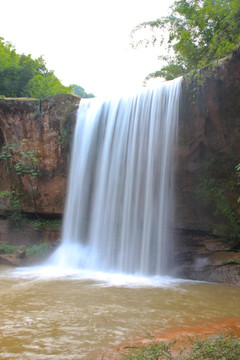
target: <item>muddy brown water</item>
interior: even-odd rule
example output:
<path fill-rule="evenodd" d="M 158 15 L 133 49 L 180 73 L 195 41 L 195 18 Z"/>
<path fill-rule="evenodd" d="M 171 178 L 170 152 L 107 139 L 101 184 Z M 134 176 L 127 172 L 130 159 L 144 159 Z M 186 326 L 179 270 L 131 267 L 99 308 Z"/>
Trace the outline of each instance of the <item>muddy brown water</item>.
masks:
<path fill-rule="evenodd" d="M 164 278 L 147 279 L 131 277 L 125 277 L 119 274 L 83 273 L 79 272 L 57 273 L 51 268 L 23 268 L 16 269 L 0 266 L 0 359 L 78 359 L 89 358 L 93 359 L 99 354 L 133 338 L 149 337 L 175 329 L 180 328 L 187 332 L 204 323 L 216 323 L 228 318 L 240 319 L 240 287 L 199 282 L 188 282 Z"/>

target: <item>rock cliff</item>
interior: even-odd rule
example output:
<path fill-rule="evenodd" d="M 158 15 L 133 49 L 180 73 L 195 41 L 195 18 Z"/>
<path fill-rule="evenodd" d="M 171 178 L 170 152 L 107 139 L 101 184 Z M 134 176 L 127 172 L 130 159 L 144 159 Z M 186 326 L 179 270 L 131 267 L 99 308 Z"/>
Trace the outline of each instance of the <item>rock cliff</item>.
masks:
<path fill-rule="evenodd" d="M 178 275 L 194 279 L 235 283 L 240 283 L 240 260 L 239 251 L 240 247 L 239 204 L 237 200 L 240 195 L 236 167 L 240 160 L 240 48 L 225 59 L 185 77 L 183 81 L 179 123 L 179 140 L 176 152 L 177 157 L 176 178 L 176 192 L 175 241 L 174 252 Z M 37 210 L 38 214 L 62 214 L 65 196 L 70 153 L 70 148 L 78 104 L 80 99 L 69 94 L 47 98 L 41 101 L 32 99 L 0 99 L 0 148 L 9 143 L 19 143 L 23 139 L 31 139 L 32 145 L 39 148 L 41 157 L 41 169 L 38 186 Z M 0 165 L 1 176 L 0 183 L 0 191 L 14 189 L 20 186 L 24 195 L 21 199 L 21 209 L 30 213 L 36 211 L 31 200 L 31 190 L 25 178 L 11 174 L 12 178 L 1 160 Z M 0 204 L 3 208 L 7 204 L 0 199 Z M 13 159 L 19 155 L 15 151 Z"/>
<path fill-rule="evenodd" d="M 233 210 L 239 208 L 237 201 L 239 190 L 237 183 L 236 165 L 240 162 L 240 50 L 235 52 L 232 56 L 211 66 L 205 68 L 184 79 L 180 108 L 179 129 L 179 144 L 177 153 L 178 168 L 176 174 L 177 198 L 177 223 L 179 227 L 216 231 L 216 223 L 221 224 L 229 214 L 225 213 L 220 209 L 216 209 L 216 205 L 220 208 L 219 199 L 222 191 L 222 198 L 225 197 L 225 202 L 232 206 Z"/>
<path fill-rule="evenodd" d="M 76 117 L 76 113 L 80 99 L 81 98 L 66 94 L 45 98 L 44 100 L 26 99 L 0 99 L 0 148 L 9 143 L 18 144 L 24 139 L 28 139 L 32 149 L 39 148 L 39 169 L 40 173 L 37 186 L 38 195 L 36 201 L 36 210 L 31 197 L 31 193 L 32 189 L 26 179 L 27 175 L 22 176 L 18 176 L 13 172 L 7 171 L 6 166 L 2 158 L 0 165 L 1 176 L 0 183 L 0 191 L 14 189 L 15 193 L 19 188 L 24 195 L 20 197 L 22 209 L 27 212 L 37 212 L 43 214 L 62 214 L 63 210 L 70 154 L 70 148 Z M 16 148 L 10 161 L 14 162 L 18 156 L 18 148 Z M 2 202 L 2 208 L 6 204 Z"/>
<path fill-rule="evenodd" d="M 204 68 L 189 76 L 184 78 L 179 121 L 179 142 L 177 152 L 178 166 L 176 170 L 176 225 L 178 237 L 176 237 L 177 257 L 181 266 L 178 270 L 183 276 L 201 280 L 222 281 L 235 283 L 240 282 L 240 255 L 238 251 L 240 247 L 239 205 L 238 201 L 239 189 L 236 167 L 240 160 L 240 48 L 229 57 L 210 66 Z M 232 280 L 230 280 L 229 263 L 235 264 Z"/>

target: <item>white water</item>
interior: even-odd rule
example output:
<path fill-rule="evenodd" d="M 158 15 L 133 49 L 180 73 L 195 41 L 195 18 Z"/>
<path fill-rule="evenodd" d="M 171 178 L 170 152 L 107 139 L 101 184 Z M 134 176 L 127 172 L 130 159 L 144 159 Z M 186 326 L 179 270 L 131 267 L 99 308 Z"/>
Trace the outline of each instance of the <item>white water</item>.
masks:
<path fill-rule="evenodd" d="M 101 101 L 95 99 L 90 102 L 82 100 L 79 108 L 74 138 L 67 199 L 63 225 L 62 244 L 51 258 L 50 263 L 65 268 L 75 268 L 132 274 L 156 275 L 168 273 L 170 266 L 171 227 L 173 222 L 173 180 L 174 148 L 176 144 L 178 114 L 181 78 L 174 81 L 164 83 L 157 89 L 152 89 L 133 97 Z"/>

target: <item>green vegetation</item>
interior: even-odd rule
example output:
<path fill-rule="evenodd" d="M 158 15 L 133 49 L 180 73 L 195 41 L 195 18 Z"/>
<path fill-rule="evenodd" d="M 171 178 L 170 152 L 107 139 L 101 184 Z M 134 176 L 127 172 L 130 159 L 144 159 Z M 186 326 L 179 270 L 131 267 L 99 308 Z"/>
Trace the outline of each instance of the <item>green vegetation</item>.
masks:
<path fill-rule="evenodd" d="M 162 77 L 169 80 L 187 73 L 193 70 L 198 69 L 218 59 L 221 59 L 229 54 L 236 48 L 240 41 L 240 4 L 239 0 L 176 0 L 171 9 L 171 15 L 152 21 L 144 22 L 135 28 L 132 32 L 133 40 L 135 32 L 141 29 L 150 28 L 153 34 L 151 40 L 141 40 L 135 45 L 144 44 L 147 46 L 150 44 L 160 46 L 167 55 L 160 55 L 158 58 L 166 63 L 160 70 L 147 75 L 146 79 L 157 77 Z"/>
<path fill-rule="evenodd" d="M 47 255 L 49 244 L 45 243 L 39 244 L 40 245 L 35 245 L 31 247 L 20 246 L 20 247 L 16 245 L 10 245 L 3 243 L 5 244 L 0 244 L 0 254 L 10 255 L 14 254 L 19 250 L 23 250 L 23 248 L 26 252 L 26 256 L 32 256 L 34 255 L 40 257 Z"/>
<path fill-rule="evenodd" d="M 26 256 L 31 256 L 36 255 L 34 256 L 42 257 L 47 255 L 48 251 L 49 244 L 47 243 L 43 243 L 39 245 L 35 245 L 30 248 L 26 248 Z"/>
<path fill-rule="evenodd" d="M 240 265 L 240 256 L 237 258 L 231 258 L 223 262 L 222 265 L 231 265 L 233 264 Z"/>
<path fill-rule="evenodd" d="M 73 93 L 76 95 L 80 96 L 82 98 L 94 98 L 95 96 L 91 93 L 86 93 L 84 88 L 78 85 L 74 84 L 73 87 Z"/>
<path fill-rule="evenodd" d="M 0 253 L 3 254 L 10 254 L 15 253 L 16 250 L 19 249 L 19 246 L 15 245 L 11 245 L 3 243 L 4 244 L 0 244 Z"/>
<path fill-rule="evenodd" d="M 222 335 L 217 337 L 210 337 L 204 340 L 193 340 L 193 347 L 190 352 L 190 354 L 184 359 L 189 360 L 207 360 L 205 359 L 212 360 L 235 360 L 239 359 L 240 355 L 240 343 L 239 338 L 235 337 L 231 337 L 226 335 Z"/>
<path fill-rule="evenodd" d="M 240 241 L 240 227 L 239 212 L 237 202 L 238 193 L 237 177 L 235 169 L 236 159 L 234 151 L 225 154 L 215 151 L 215 154 L 200 163 L 198 178 L 198 185 L 195 189 L 195 200 L 198 207 L 203 213 L 212 214 L 209 218 L 214 234 L 223 237 L 228 243 L 230 247 L 236 246 Z"/>
<path fill-rule="evenodd" d="M 91 94 L 85 93 L 84 89 L 76 85 L 64 86 L 54 73 L 54 71 L 47 69 L 46 64 L 42 56 L 36 59 L 32 59 L 31 55 L 18 54 L 11 43 L 5 42 L 3 38 L 0 37 L 0 98 L 9 97 L 21 97 L 44 98 L 44 97 L 66 93 L 69 94 L 77 94 L 78 88 L 82 89 L 82 93 L 81 97 L 95 97 Z"/>
<path fill-rule="evenodd" d="M 239 338 L 233 336 L 223 335 L 218 336 L 212 336 L 206 339 L 201 340 L 197 338 L 192 339 L 188 338 L 188 341 L 190 341 L 190 346 L 185 349 L 180 350 L 178 355 L 171 355 L 171 349 L 176 340 L 168 343 L 160 342 L 162 343 L 152 343 L 148 346 L 144 346 L 134 347 L 127 349 L 126 353 L 121 356 L 119 360 L 162 360 L 166 359 L 171 360 L 239 360 L 240 356 L 240 343 Z"/>
<path fill-rule="evenodd" d="M 19 193 L 16 189 L 16 191 L 11 191 L 5 190 L 0 192 L 0 200 L 2 212 L 3 214 L 7 215 L 8 220 L 10 225 L 13 226 L 18 226 L 21 222 L 23 217 L 22 216 L 20 204 L 20 198 Z"/>
<path fill-rule="evenodd" d="M 168 343 L 160 342 L 162 343 L 151 343 L 151 344 L 147 346 L 143 346 L 137 347 L 139 346 L 129 348 L 125 354 L 121 356 L 120 360 L 146 360 L 167 359 L 173 359 L 172 355 L 171 357 L 170 349 L 173 343 L 172 342 Z"/>
<path fill-rule="evenodd" d="M 211 212 L 215 220 L 213 224 L 213 231 L 215 235 L 219 235 L 228 240 L 233 241 L 234 246 L 235 241 L 239 242 L 240 236 L 240 223 L 237 215 L 230 203 L 227 196 L 227 192 L 226 188 L 220 187 L 223 185 L 218 184 L 217 180 L 213 178 L 208 178 L 206 173 L 206 178 L 201 182 L 196 190 L 196 194 L 197 198 L 199 204 L 203 204 L 208 212 L 211 208 Z"/>
<path fill-rule="evenodd" d="M 10 190 L 8 193 L 4 192 L 1 197 L 5 196 L 9 196 L 10 206 L 15 210 L 20 208 L 20 201 L 21 195 L 20 186 L 16 186 L 16 182 L 15 179 L 23 181 L 26 181 L 30 188 L 31 200 L 35 210 L 36 215 L 37 213 L 37 201 L 39 197 L 38 187 L 39 179 L 40 173 L 41 175 L 40 164 L 42 159 L 40 155 L 40 151 L 38 147 L 32 145 L 32 140 L 28 139 L 24 139 L 18 144 L 12 143 L 8 143 L 3 146 L 0 153 L 0 160 L 4 160 L 3 161 L 8 173 L 10 181 Z"/>
<path fill-rule="evenodd" d="M 40 156 L 40 151 L 38 147 L 34 147 L 29 144 L 29 139 L 24 139 L 20 142 L 19 146 L 19 153 L 20 157 L 19 158 L 14 165 L 16 173 L 19 177 L 25 178 L 29 185 L 31 190 L 31 195 L 35 210 L 36 215 L 37 213 L 37 200 L 39 197 L 38 187 L 40 171 L 40 163 L 42 159 Z"/>
<path fill-rule="evenodd" d="M 239 186 L 240 184 L 240 165 L 239 163 L 236 167 L 237 174 L 238 180 L 237 182 Z M 239 204 L 240 202 L 240 195 L 237 200 L 238 202 Z"/>
<path fill-rule="evenodd" d="M 5 191 L 0 191 L 0 203 L 2 211 L 0 212 L 8 219 L 9 225 L 13 227 L 17 227 L 21 224 L 28 224 L 36 231 L 40 232 L 44 231 L 48 227 L 60 227 L 62 222 L 60 219 L 41 219 L 37 213 L 37 219 L 31 219 L 27 218 L 22 211 L 20 203 L 21 194 L 16 195 L 15 191 L 7 191 L 3 190 Z"/>
<path fill-rule="evenodd" d="M 61 225 L 61 220 L 57 220 L 43 219 L 39 219 L 33 222 L 33 226 L 34 230 L 41 232 L 45 230 L 46 227 L 57 227 Z"/>
<path fill-rule="evenodd" d="M 54 74 L 54 72 L 47 69 L 43 56 L 32 60 L 31 55 L 17 54 L 11 43 L 3 41 L 3 38 L 0 38 L 0 95 L 3 95 L 7 97 L 28 97 L 41 98 L 46 96 L 72 92 L 72 86 L 68 87 L 63 86 L 59 80 Z"/>

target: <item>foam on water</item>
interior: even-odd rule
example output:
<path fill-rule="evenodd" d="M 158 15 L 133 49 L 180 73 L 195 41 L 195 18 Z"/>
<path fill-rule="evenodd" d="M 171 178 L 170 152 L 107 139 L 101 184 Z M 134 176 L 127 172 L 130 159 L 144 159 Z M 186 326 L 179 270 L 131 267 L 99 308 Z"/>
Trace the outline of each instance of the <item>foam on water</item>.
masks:
<path fill-rule="evenodd" d="M 92 281 L 92 285 L 98 286 L 131 287 L 138 287 L 142 288 L 149 287 L 174 287 L 178 288 L 178 285 L 191 281 L 175 278 L 168 276 L 155 276 L 149 277 L 138 274 L 132 274 L 116 273 L 86 270 L 77 268 L 53 266 L 36 266 L 32 267 L 20 267 L 13 270 L 7 270 L 9 276 L 31 280 L 35 281 L 64 279 L 86 281 Z"/>

